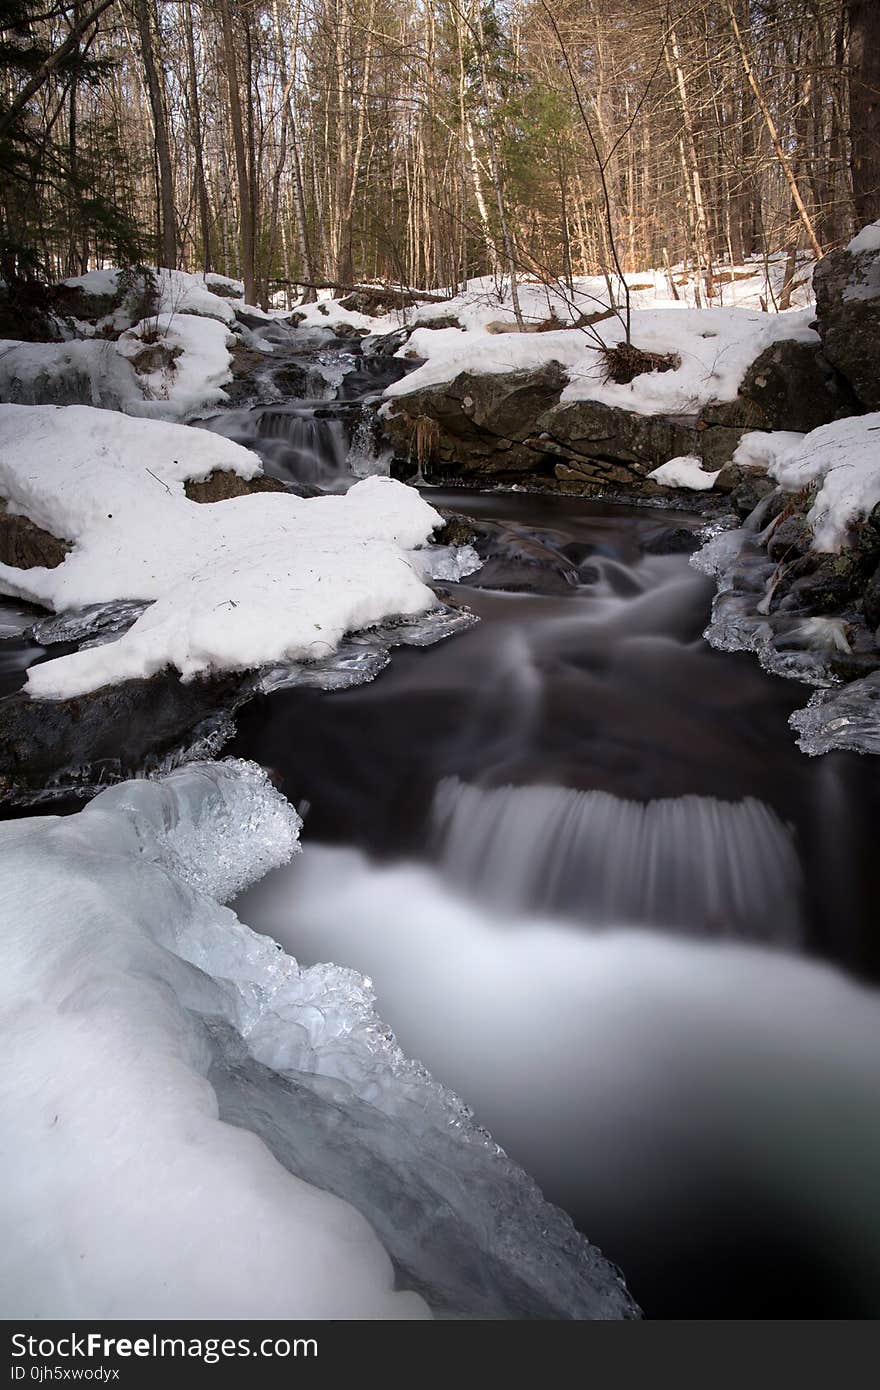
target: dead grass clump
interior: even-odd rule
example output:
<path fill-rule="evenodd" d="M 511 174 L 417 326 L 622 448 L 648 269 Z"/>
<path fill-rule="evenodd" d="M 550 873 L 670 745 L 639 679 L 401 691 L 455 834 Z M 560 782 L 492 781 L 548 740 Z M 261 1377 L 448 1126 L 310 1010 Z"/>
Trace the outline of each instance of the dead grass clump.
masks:
<path fill-rule="evenodd" d="M 664 372 L 676 369 L 681 365 L 681 358 L 674 353 L 660 354 L 641 349 L 630 343 L 622 342 L 616 345 L 604 347 L 600 350 L 604 358 L 605 370 L 605 381 L 620 384 L 628 384 L 638 376 L 648 373 Z"/>

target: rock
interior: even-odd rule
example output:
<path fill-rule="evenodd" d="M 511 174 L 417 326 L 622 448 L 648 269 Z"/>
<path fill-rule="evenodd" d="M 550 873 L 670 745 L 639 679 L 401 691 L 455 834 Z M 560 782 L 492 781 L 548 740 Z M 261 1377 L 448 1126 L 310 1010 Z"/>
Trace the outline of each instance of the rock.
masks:
<path fill-rule="evenodd" d="M 777 590 L 777 596 L 790 595 L 798 605 L 815 614 L 832 614 L 846 607 L 860 598 L 870 574 L 872 557 L 857 547 L 837 554 L 813 553 L 808 560 L 809 573 L 804 574 L 793 568 L 789 573 L 797 575 L 792 582 L 782 581 Z"/>
<path fill-rule="evenodd" d="M 377 336 L 368 347 L 369 355 L 384 356 L 394 356 L 407 342 L 413 331 L 412 326 L 405 326 L 390 333 Z"/>
<path fill-rule="evenodd" d="M 434 534 L 433 540 L 435 544 L 442 545 L 457 546 L 473 544 L 477 538 L 476 523 L 467 517 L 438 507 L 439 514 L 445 518 L 444 523 Z"/>
<path fill-rule="evenodd" d="M 731 452 L 739 438 L 739 431 L 725 431 L 723 440 L 709 441 L 712 431 L 696 429 L 694 422 L 653 415 L 644 415 L 593 401 L 572 401 L 551 409 L 537 420 L 534 447 L 556 456 L 555 475 L 562 481 L 582 481 L 591 485 L 633 486 L 644 492 L 666 494 L 669 490 L 647 480 L 647 474 L 671 458 L 691 454 L 704 458 L 711 443 Z"/>
<path fill-rule="evenodd" d="M 743 429 L 788 430 L 806 433 L 817 427 L 858 411 L 858 404 L 847 381 L 835 370 L 817 345 L 784 338 L 765 349 L 748 368 L 735 400 L 705 408 L 700 417 L 705 424 L 734 426 Z"/>
<path fill-rule="evenodd" d="M 339 339 L 348 340 L 356 338 L 362 338 L 368 336 L 369 330 L 365 328 L 353 325 L 343 322 L 339 322 L 334 325 L 332 330 L 335 337 Z"/>
<path fill-rule="evenodd" d="M 143 346 L 134 353 L 126 353 L 127 359 L 138 374 L 145 375 L 171 367 L 175 360 L 183 354 L 183 348 L 178 345 L 170 345 L 160 340 L 153 342 L 144 341 Z"/>
<path fill-rule="evenodd" d="M 879 565 L 867 582 L 862 597 L 862 604 L 866 623 L 871 630 L 877 630 L 880 626 L 880 567 Z"/>
<path fill-rule="evenodd" d="M 786 563 L 809 552 L 812 544 L 812 530 L 802 512 L 796 512 L 782 520 L 773 530 L 767 542 L 767 552 L 775 562 Z"/>
<path fill-rule="evenodd" d="M 567 379 L 561 365 L 553 361 L 536 370 L 491 374 L 461 373 L 452 381 L 393 399 L 385 428 L 401 458 L 419 458 L 428 476 L 463 477 L 488 474 L 499 475 L 537 471 L 552 475 L 553 460 L 542 460 L 540 452 L 526 443 L 543 413 L 558 401 Z"/>
<path fill-rule="evenodd" d="M 71 548 L 71 544 L 39 527 L 25 516 L 9 513 L 6 499 L 0 498 L 0 559 L 4 564 L 23 569 L 35 567 L 55 568 L 62 563 Z"/>
<path fill-rule="evenodd" d="M 224 714 L 237 708 L 249 695 L 252 683 L 239 673 L 182 682 L 175 673 L 162 672 L 147 680 L 130 681 L 67 701 L 34 701 L 21 691 L 0 700 L 0 800 L 18 800 L 50 787 L 59 795 L 96 782 L 119 780 L 141 771 L 148 759 L 156 760 L 190 745 Z"/>
<path fill-rule="evenodd" d="M 716 479 L 715 488 L 720 492 L 729 493 L 731 504 L 741 519 L 749 516 L 763 499 L 776 489 L 776 485 L 763 468 L 727 463 L 721 468 L 720 476 Z"/>
<path fill-rule="evenodd" d="M 671 527 L 666 528 L 644 541 L 641 548 L 644 553 L 655 555 L 688 554 L 696 552 L 702 546 L 702 541 L 695 532 L 685 527 Z"/>
<path fill-rule="evenodd" d="M 382 317 L 393 311 L 398 311 L 423 303 L 443 303 L 444 296 L 427 292 L 403 290 L 382 286 L 366 286 L 358 288 L 338 301 L 339 305 L 350 312 L 357 312 L 369 317 Z"/>
<path fill-rule="evenodd" d="M 814 271 L 813 281 L 816 297 L 817 324 L 825 356 L 835 369 L 847 379 L 862 408 L 871 411 L 880 409 L 880 251 L 867 251 L 854 254 L 844 249 L 830 253 L 819 262 Z"/>
<path fill-rule="evenodd" d="M 417 323 L 416 327 L 432 330 L 436 330 L 448 328 L 454 328 L 464 332 L 464 327 L 458 318 L 455 314 L 446 314 Z"/>
<path fill-rule="evenodd" d="M 185 494 L 190 500 L 201 503 L 213 503 L 252 494 L 271 492 L 288 492 L 284 483 L 277 479 L 266 475 L 261 475 L 247 480 L 231 470 L 214 470 L 206 479 L 199 481 L 187 480 L 184 486 Z"/>
<path fill-rule="evenodd" d="M 552 534 L 531 532 L 502 523 L 481 519 L 473 523 L 477 533 L 472 541 L 483 563 L 480 569 L 462 582 L 472 587 L 515 592 L 530 592 L 553 596 L 568 593 L 581 582 L 592 582 L 597 576 L 584 573 L 577 562 L 563 552 Z"/>
<path fill-rule="evenodd" d="M 327 380 L 318 370 L 296 362 L 290 362 L 273 372 L 273 381 L 279 389 L 292 398 L 303 400 L 322 399 L 327 396 Z"/>

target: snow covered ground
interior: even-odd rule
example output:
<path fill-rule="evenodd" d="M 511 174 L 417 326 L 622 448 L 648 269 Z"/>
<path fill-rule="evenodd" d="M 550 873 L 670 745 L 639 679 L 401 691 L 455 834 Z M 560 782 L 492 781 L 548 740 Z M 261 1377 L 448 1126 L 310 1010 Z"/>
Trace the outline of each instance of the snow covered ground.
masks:
<path fill-rule="evenodd" d="M 462 372 L 495 374 L 519 370 L 534 370 L 555 361 L 566 369 L 569 381 L 562 394 L 561 401 L 593 400 L 643 414 L 694 415 L 706 405 L 733 400 L 749 365 L 770 345 L 782 339 L 819 344 L 818 336 L 811 327 L 812 311 L 766 314 L 742 308 L 698 309 L 668 308 L 637 309 L 632 315 L 632 340 L 636 347 L 652 353 L 671 354 L 679 361 L 671 371 L 643 373 L 627 385 L 606 381 L 607 369 L 601 346 L 613 346 L 625 340 L 625 322 L 617 315 L 583 329 L 570 328 L 538 333 L 493 333 L 479 326 L 464 332 L 455 328 L 417 329 L 399 353 L 425 359 L 425 364 L 386 389 L 386 399 L 397 399 L 422 388 L 448 382 Z"/>
<path fill-rule="evenodd" d="M 384 477 L 365 478 L 345 495 L 302 499 L 287 493 L 263 493 L 206 505 L 188 500 L 183 489 L 186 479 L 201 479 L 219 467 L 251 478 L 262 470 L 258 459 L 246 449 L 211 433 L 76 406 L 64 407 L 0 406 L 0 495 L 39 526 L 74 545 L 59 567 L 24 570 L 0 564 L 0 591 L 59 611 L 115 600 L 146 600 L 152 604 L 121 638 L 31 668 L 26 689 L 37 698 L 68 698 L 119 680 L 150 675 L 170 665 L 186 678 L 212 670 L 245 670 L 271 663 L 322 657 L 334 650 L 345 634 L 399 616 L 409 617 L 429 611 L 437 602 L 423 577 L 431 564 L 412 559 L 443 520 L 414 490 Z"/>
<path fill-rule="evenodd" d="M 296 851 L 299 818 L 255 765 L 233 761 L 192 766 L 163 780 L 126 783 L 97 797 L 80 815 L 22 820 L 0 826 L 0 1020 L 5 1056 L 0 1101 L 5 1136 L 0 1295 L 5 1316 L 35 1318 L 423 1318 L 432 1310 L 459 1316 L 619 1318 L 634 1312 L 616 1274 L 477 1125 L 464 1105 L 405 1057 L 374 1009 L 370 983 L 354 971 L 327 964 L 303 970 L 269 938 L 257 936 L 220 904 Z"/>

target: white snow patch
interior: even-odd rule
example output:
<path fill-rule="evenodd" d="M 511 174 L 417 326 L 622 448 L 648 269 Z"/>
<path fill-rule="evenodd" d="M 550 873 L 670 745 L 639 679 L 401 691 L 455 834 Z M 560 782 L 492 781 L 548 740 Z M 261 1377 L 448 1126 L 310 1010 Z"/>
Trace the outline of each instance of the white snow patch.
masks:
<path fill-rule="evenodd" d="M 742 436 L 733 454 L 732 463 L 741 466 L 772 471 L 772 466 L 798 445 L 806 437 L 803 433 L 791 431 L 752 431 Z"/>
<path fill-rule="evenodd" d="M 173 666 L 186 678 L 217 669 L 245 670 L 269 663 L 327 656 L 347 633 L 398 616 L 413 616 L 430 610 L 437 602 L 409 557 L 442 521 L 413 489 L 384 477 L 365 478 L 344 495 L 305 500 L 284 492 L 252 495 L 210 505 L 188 501 L 183 483 L 226 467 L 250 478 L 262 472 L 255 454 L 212 433 L 79 407 L 30 407 L 0 406 L 0 494 L 36 524 L 75 544 L 60 567 L 23 570 L 0 564 L 0 592 L 62 610 L 120 599 L 154 601 L 123 637 L 31 668 L 26 689 L 37 698 L 64 698 Z"/>
<path fill-rule="evenodd" d="M 494 374 L 518 370 L 533 370 L 551 362 L 561 363 L 570 377 L 560 401 L 593 400 L 646 415 L 657 414 L 691 415 L 710 404 L 734 400 L 749 365 L 768 347 L 782 339 L 819 343 L 808 312 L 769 315 L 736 308 L 694 310 L 681 307 L 635 311 L 632 318 L 632 342 L 646 351 L 679 357 L 680 365 L 672 370 L 640 374 L 629 385 L 606 381 L 606 363 L 596 339 L 608 347 L 624 340 L 625 327 L 619 317 L 608 318 L 589 330 L 563 329 L 540 333 L 491 334 L 483 330 L 417 329 L 399 355 L 415 354 L 426 359 L 424 365 L 386 389 L 387 399 L 397 399 L 424 387 L 450 382 L 461 372 Z"/>
<path fill-rule="evenodd" d="M 224 387 L 231 379 L 230 335 L 225 325 L 213 318 L 204 318 L 189 314 L 161 314 L 158 319 L 146 319 L 121 335 L 116 345 L 118 352 L 129 359 L 137 356 L 153 336 L 168 349 L 179 349 L 179 354 L 169 366 L 141 376 L 142 387 L 149 397 L 145 410 L 131 409 L 129 413 L 148 414 L 154 418 L 161 416 L 182 420 L 228 401 Z"/>
<path fill-rule="evenodd" d="M 788 491 L 797 491 L 809 485 L 819 484 L 818 492 L 807 516 L 814 533 L 813 549 L 825 552 L 835 552 L 846 546 L 851 525 L 869 514 L 880 501 L 880 411 L 867 415 L 847 418 L 825 425 L 811 432 L 772 464 L 770 474 Z"/>
<path fill-rule="evenodd" d="M 852 254 L 860 254 L 866 252 L 880 252 L 880 221 L 868 224 L 857 233 L 849 243 L 847 249 Z"/>
<path fill-rule="evenodd" d="M 710 489 L 714 484 L 721 470 L 714 472 L 708 472 L 703 469 L 701 459 L 693 454 L 673 458 L 648 474 L 649 478 L 663 486 L 685 488 L 698 491 Z"/>

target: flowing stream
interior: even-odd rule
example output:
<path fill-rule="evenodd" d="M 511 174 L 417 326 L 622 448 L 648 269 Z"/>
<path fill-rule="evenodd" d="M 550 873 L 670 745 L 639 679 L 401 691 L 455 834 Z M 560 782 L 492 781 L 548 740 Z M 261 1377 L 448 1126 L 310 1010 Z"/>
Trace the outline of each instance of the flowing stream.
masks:
<path fill-rule="evenodd" d="M 622 1270 L 648 1317 L 875 1316 L 880 1312 L 880 1228 L 875 1189 L 880 1153 L 877 874 L 872 832 L 880 803 L 873 761 L 840 752 L 812 759 L 798 752 L 786 718 L 803 700 L 802 687 L 763 673 L 752 656 L 713 651 L 703 639 L 713 588 L 688 562 L 700 517 L 556 497 L 426 490 L 429 502 L 475 518 L 492 539 L 484 569 L 445 590 L 482 620 L 447 643 L 394 650 L 390 665 L 373 683 L 338 692 L 290 688 L 257 698 L 241 711 L 231 754 L 263 763 L 304 816 L 304 855 L 248 891 L 235 905 L 244 922 L 275 937 L 304 964 L 333 960 L 367 973 L 402 1047 L 472 1105 L 482 1123 Z M 259 450 L 269 470 L 301 491 L 340 490 L 371 466 L 369 401 L 401 366 L 344 346 L 292 358 L 304 396 L 285 395 L 278 374 L 208 426 Z"/>

